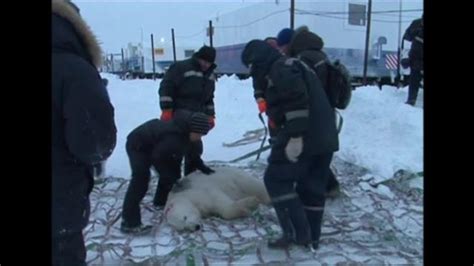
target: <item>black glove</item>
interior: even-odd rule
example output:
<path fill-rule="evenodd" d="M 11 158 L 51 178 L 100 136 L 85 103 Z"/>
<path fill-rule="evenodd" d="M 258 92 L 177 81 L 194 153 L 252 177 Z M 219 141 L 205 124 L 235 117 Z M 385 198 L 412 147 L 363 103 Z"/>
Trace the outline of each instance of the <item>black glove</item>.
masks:
<path fill-rule="evenodd" d="M 201 171 L 203 173 L 207 175 L 209 175 L 216 172 L 214 171 L 216 170 L 214 170 L 202 163 L 202 164 L 197 167 L 197 169 Z"/>
<path fill-rule="evenodd" d="M 403 68 L 406 69 L 409 67 L 410 67 L 410 62 L 409 58 L 403 58 L 400 62 Z"/>

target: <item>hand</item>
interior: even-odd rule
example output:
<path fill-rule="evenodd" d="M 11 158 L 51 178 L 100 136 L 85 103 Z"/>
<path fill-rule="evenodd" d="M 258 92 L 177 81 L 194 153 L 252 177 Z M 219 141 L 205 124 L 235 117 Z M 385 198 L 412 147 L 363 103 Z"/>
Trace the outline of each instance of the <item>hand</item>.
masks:
<path fill-rule="evenodd" d="M 173 111 L 170 109 L 167 109 L 163 110 L 161 115 L 160 120 L 165 121 L 170 121 L 172 119 L 173 115 Z"/>
<path fill-rule="evenodd" d="M 409 68 L 410 64 L 410 62 L 409 58 L 402 58 L 400 62 L 403 68 L 405 69 Z"/>
<path fill-rule="evenodd" d="M 299 137 L 295 138 L 290 138 L 285 148 L 285 154 L 287 158 L 290 162 L 297 162 L 298 160 L 298 156 L 300 156 L 303 150 L 303 137 Z"/>
<path fill-rule="evenodd" d="M 216 172 L 215 171 L 215 170 L 212 169 L 204 164 L 201 164 L 197 169 L 201 171 L 203 173 L 207 175 L 209 175 Z"/>

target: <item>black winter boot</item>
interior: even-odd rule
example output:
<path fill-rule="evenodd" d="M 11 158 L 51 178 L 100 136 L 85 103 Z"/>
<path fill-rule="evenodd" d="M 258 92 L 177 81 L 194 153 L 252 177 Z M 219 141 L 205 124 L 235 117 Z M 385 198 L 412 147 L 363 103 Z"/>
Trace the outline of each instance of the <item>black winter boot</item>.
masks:
<path fill-rule="evenodd" d="M 281 227 L 283 232 L 281 237 L 277 239 L 268 241 L 268 247 L 274 249 L 284 249 L 288 248 L 291 243 L 293 242 L 294 236 L 294 231 L 290 218 L 288 211 L 288 209 L 275 209 L 279 223 Z"/>
<path fill-rule="evenodd" d="M 294 198 L 292 199 L 283 201 L 283 202 L 274 203 L 275 209 L 283 231 L 283 237 L 271 243 L 269 243 L 269 247 L 282 248 L 286 248 L 292 242 L 298 245 L 306 246 L 311 243 L 310 228 L 303 206 L 298 198 Z M 290 236 L 294 235 L 294 237 Z"/>
<path fill-rule="evenodd" d="M 122 222 L 121 224 L 120 231 L 125 234 L 142 235 L 147 234 L 152 231 L 153 226 L 140 224 L 136 226 L 129 226 L 126 222 Z"/>
<path fill-rule="evenodd" d="M 305 206 L 305 210 L 307 219 L 308 219 L 311 230 L 311 234 L 312 248 L 316 250 L 317 249 L 319 245 L 319 241 L 321 233 L 322 224 L 322 220 L 324 209 L 324 207 L 309 207 Z"/>

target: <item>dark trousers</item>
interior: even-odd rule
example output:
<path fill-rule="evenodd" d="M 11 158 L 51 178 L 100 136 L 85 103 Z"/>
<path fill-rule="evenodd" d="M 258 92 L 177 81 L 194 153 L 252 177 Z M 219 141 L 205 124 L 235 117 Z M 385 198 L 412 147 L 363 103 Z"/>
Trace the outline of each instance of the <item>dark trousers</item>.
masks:
<path fill-rule="evenodd" d="M 339 182 L 338 182 L 334 173 L 332 170 L 332 169 L 329 168 L 328 176 L 327 187 L 327 191 L 329 191 L 335 187 L 338 186 Z"/>
<path fill-rule="evenodd" d="M 305 172 L 303 168 L 300 167 L 299 163 L 274 163 L 271 160 L 264 174 L 264 182 L 270 197 L 283 233 L 283 238 L 287 241 L 295 241 L 295 243 L 304 245 L 310 241 L 310 230 L 303 205 L 295 189 L 295 185 L 299 183 L 304 177 Z"/>
<path fill-rule="evenodd" d="M 203 153 L 203 145 L 202 140 L 194 142 L 190 142 L 190 145 L 185 154 L 184 161 L 184 175 L 187 175 L 191 173 L 196 170 L 198 166 L 199 166 L 204 163 L 203 162 L 201 158 L 201 156 Z"/>
<path fill-rule="evenodd" d="M 407 103 L 414 105 L 416 103 L 418 92 L 420 87 L 420 83 L 422 78 L 421 70 L 419 69 L 413 69 L 413 67 L 410 71 L 409 85 L 409 89 Z"/>
<path fill-rule="evenodd" d="M 122 215 L 123 223 L 130 227 L 134 227 L 141 224 L 140 203 L 145 196 L 148 189 L 150 178 L 150 168 L 153 166 L 159 174 L 159 180 L 157 193 L 165 193 L 166 197 L 173 185 L 180 177 L 180 167 L 182 159 L 182 154 L 170 151 L 171 147 L 158 147 L 150 151 L 136 150 L 127 142 L 126 149 L 129 159 L 132 172 L 131 180 L 125 196 Z M 164 146 L 169 144 L 163 141 Z M 157 198 L 156 193 L 154 198 Z"/>
<path fill-rule="evenodd" d="M 54 266 L 81 266 L 86 265 L 86 251 L 83 236 L 81 231 L 73 233 L 63 234 L 59 236 L 53 237 L 52 242 L 52 258 Z"/>
<path fill-rule="evenodd" d="M 332 153 L 321 155 L 302 158 L 299 163 L 304 172 L 305 172 L 299 182 L 297 183 L 296 190 L 302 201 L 305 206 L 313 206 L 324 207 L 325 201 L 325 193 L 330 177 L 330 163 L 334 154 Z"/>
<path fill-rule="evenodd" d="M 325 206 L 325 193 L 329 184 L 331 171 L 329 166 L 332 159 L 333 153 L 310 157 L 306 158 L 303 158 L 300 163 L 306 172 L 301 179 L 301 180 L 297 185 L 296 190 L 304 206 L 306 217 L 310 226 L 312 245 L 314 249 L 318 249 L 323 221 L 322 222 Z M 335 181 L 335 177 L 332 177 L 331 183 Z"/>
<path fill-rule="evenodd" d="M 90 202 L 89 197 L 93 184 L 93 180 L 89 170 L 78 168 L 72 168 L 68 171 L 64 172 L 53 169 L 52 190 L 52 201 L 51 205 L 52 217 L 51 225 L 52 233 L 52 255 L 53 265 L 85 265 L 86 255 L 82 231 L 88 224 L 90 212 Z"/>

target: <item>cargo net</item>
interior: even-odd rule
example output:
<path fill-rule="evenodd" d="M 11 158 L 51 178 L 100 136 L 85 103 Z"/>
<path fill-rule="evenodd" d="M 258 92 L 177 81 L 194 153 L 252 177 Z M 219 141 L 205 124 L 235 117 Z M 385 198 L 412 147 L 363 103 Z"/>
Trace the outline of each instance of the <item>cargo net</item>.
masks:
<path fill-rule="evenodd" d="M 278 237 L 281 233 L 273 208 L 261 205 L 250 217 L 229 221 L 218 218 L 203 219 L 202 227 L 200 231 L 179 233 L 170 227 L 165 221 L 162 209 L 154 209 L 152 201 L 158 178 L 153 178 L 141 206 L 143 223 L 154 225 L 152 232 L 143 236 L 124 235 L 119 231 L 123 201 L 128 185 L 128 179 L 110 177 L 98 180 L 91 195 L 91 211 L 90 222 L 84 231 L 87 253 L 87 261 L 89 265 L 244 265 L 256 264 L 261 265 L 326 264 L 334 265 L 350 263 L 355 264 L 422 264 L 423 190 L 408 185 L 414 180 L 423 176 L 401 170 L 390 179 L 377 183 L 366 170 L 342 161 L 336 157 L 332 166 L 341 184 L 341 192 L 338 198 L 327 200 L 319 249 L 314 252 L 306 248 L 293 246 L 286 250 L 269 250 L 266 245 L 267 240 Z M 262 178 L 265 167 L 261 162 L 235 165 L 244 169 L 256 177 Z"/>

